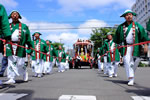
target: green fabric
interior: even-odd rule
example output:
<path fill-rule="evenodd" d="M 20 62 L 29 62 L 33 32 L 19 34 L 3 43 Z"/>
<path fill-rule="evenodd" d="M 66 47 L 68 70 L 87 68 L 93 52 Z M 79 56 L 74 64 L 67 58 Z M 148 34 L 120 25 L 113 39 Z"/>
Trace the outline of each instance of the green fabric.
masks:
<path fill-rule="evenodd" d="M 107 35 L 112 35 L 112 33 L 110 32 L 108 32 Z"/>
<path fill-rule="evenodd" d="M 11 14 L 14 12 L 17 12 L 19 14 L 19 18 L 22 19 L 22 18 L 19 12 L 15 10 L 14 11 L 13 10 L 9 16 L 8 15 L 9 20 L 11 18 Z"/>
<path fill-rule="evenodd" d="M 31 35 L 33 36 L 37 33 L 40 35 L 42 35 L 40 32 L 36 32 Z"/>
<path fill-rule="evenodd" d="M 120 61 L 120 57 L 118 49 L 115 49 L 115 61 Z M 110 51 L 109 46 L 108 42 L 105 42 L 104 46 L 105 46 L 106 51 Z M 107 54 L 107 62 L 111 62 L 111 59 L 110 52 Z M 114 43 L 113 40 L 112 40 L 110 44 L 110 46 Z M 115 45 L 115 48 L 117 48 L 117 45 Z"/>
<path fill-rule="evenodd" d="M 50 52 L 50 61 L 51 63 L 53 60 L 54 55 L 55 57 L 55 49 L 53 45 L 50 45 L 50 47 L 47 45 L 48 52 Z M 46 61 L 46 55 L 44 55 L 44 61 Z M 50 51 L 49 50 L 50 48 Z"/>
<path fill-rule="evenodd" d="M 2 38 L 6 39 L 11 36 L 11 33 L 9 25 L 8 17 L 5 9 L 3 5 L 0 4 L 0 38 Z M 3 43 L 0 39 L 0 53 L 3 52 Z"/>
<path fill-rule="evenodd" d="M 44 53 L 47 53 L 48 51 L 48 49 L 46 43 L 42 38 L 41 40 L 40 47 L 40 51 Z M 32 60 L 36 60 L 36 58 L 35 51 L 30 49 L 31 50 L 27 50 L 27 51 L 28 54 L 32 54 Z M 42 58 L 39 58 L 44 60 L 44 54 L 40 53 L 40 57 Z M 34 41 L 32 41 L 32 48 L 35 49 Z M 36 41 L 36 46 L 39 42 L 39 38 L 38 40 L 34 40 Z"/>
<path fill-rule="evenodd" d="M 135 32 L 135 36 L 136 34 L 135 39 L 135 43 L 141 43 L 139 42 L 149 41 L 150 39 L 149 40 L 148 35 L 145 30 L 141 25 L 136 22 L 135 23 L 135 28 L 136 26 Z M 119 44 L 120 45 L 125 45 L 124 36 L 123 25 L 124 25 L 129 28 L 132 26 L 132 22 L 130 25 L 126 25 L 128 24 L 125 22 L 123 24 L 119 25 L 116 31 L 116 33 L 113 39 L 115 43 Z M 140 49 L 139 51 L 140 47 L 138 46 L 134 46 L 134 51 L 133 56 L 138 56 L 136 57 L 140 56 Z M 124 56 L 124 54 L 125 48 L 123 48 L 118 51 L 121 51 L 121 55 Z"/>
<path fill-rule="evenodd" d="M 21 23 L 22 25 L 21 33 L 21 37 L 20 44 L 18 44 L 25 47 L 25 45 L 28 45 L 28 47 L 32 47 L 31 41 L 30 32 L 28 28 L 25 24 Z M 26 57 L 26 49 L 22 48 L 23 47 L 18 47 L 17 54 L 18 57 Z M 11 45 L 9 44 L 7 45 L 6 46 L 6 56 L 11 56 L 12 54 Z M 12 34 L 17 28 L 19 31 L 19 23 L 14 26 L 12 23 L 12 31 L 11 29 Z"/>
<path fill-rule="evenodd" d="M 126 14 L 131 13 L 134 15 L 132 16 L 136 16 L 136 13 L 128 10 L 129 11 L 125 11 L 120 17 L 125 17 Z"/>
<path fill-rule="evenodd" d="M 150 31 L 150 18 L 149 20 L 146 27 L 147 31 Z"/>
<path fill-rule="evenodd" d="M 11 36 L 11 34 L 9 24 L 8 17 L 5 9 L 0 3 L 0 35 L 3 35 L 5 39 L 6 38 L 9 36 Z"/>
<path fill-rule="evenodd" d="M 67 60 L 71 61 L 71 56 L 68 54 L 66 54 L 66 59 L 68 56 L 69 59 Z"/>
<path fill-rule="evenodd" d="M 57 58 L 56 61 L 59 62 L 58 57 L 59 57 L 59 53 L 62 52 L 62 57 L 61 62 L 65 62 L 66 60 L 66 55 L 64 51 L 62 50 L 55 50 L 55 54 Z"/>

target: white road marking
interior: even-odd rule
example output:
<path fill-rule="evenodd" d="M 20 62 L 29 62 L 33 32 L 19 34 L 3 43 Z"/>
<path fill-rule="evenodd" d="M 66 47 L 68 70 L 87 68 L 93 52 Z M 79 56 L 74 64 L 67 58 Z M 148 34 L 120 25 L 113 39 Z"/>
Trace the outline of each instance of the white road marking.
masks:
<path fill-rule="evenodd" d="M 150 96 L 131 96 L 133 100 L 150 100 Z"/>
<path fill-rule="evenodd" d="M 84 95 L 64 95 L 60 96 L 58 100 L 96 100 L 96 96 Z"/>
<path fill-rule="evenodd" d="M 0 100 L 16 100 L 27 95 L 29 94 L 24 94 L 10 93 L 0 93 Z"/>

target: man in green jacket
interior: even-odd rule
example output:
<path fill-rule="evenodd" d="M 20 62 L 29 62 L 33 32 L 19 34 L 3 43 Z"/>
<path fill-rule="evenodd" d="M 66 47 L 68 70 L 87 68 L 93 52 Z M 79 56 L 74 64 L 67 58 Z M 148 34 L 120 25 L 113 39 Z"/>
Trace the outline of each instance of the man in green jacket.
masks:
<path fill-rule="evenodd" d="M 133 21 L 133 16 L 136 16 L 136 13 L 135 13 L 130 10 L 126 10 L 120 17 L 124 17 L 126 21 L 120 25 L 118 27 L 116 33 L 114 37 L 114 42 L 120 45 L 131 45 L 137 43 L 143 42 L 145 41 L 149 41 L 150 39 L 148 37 L 147 33 L 146 33 L 144 28 L 138 23 Z M 138 64 L 136 63 L 139 62 L 139 58 L 138 58 L 140 55 L 140 47 L 138 46 L 132 46 L 125 48 L 119 50 L 121 50 L 121 54 L 123 57 L 124 61 L 124 65 L 126 69 L 126 73 L 129 80 L 128 85 L 130 86 L 134 85 L 134 76 L 135 70 Z M 147 44 L 145 44 L 144 51 L 145 52 L 147 52 Z"/>
<path fill-rule="evenodd" d="M 55 51 L 55 53 L 57 58 L 58 72 L 64 72 L 65 70 L 65 66 L 66 56 L 64 51 L 61 45 L 59 45 L 58 50 Z"/>
<path fill-rule="evenodd" d="M 107 51 L 111 51 L 107 54 L 107 59 L 108 57 L 107 61 L 109 62 L 108 65 L 108 69 L 109 77 L 114 77 L 112 76 L 117 77 L 117 72 L 118 66 L 120 59 L 120 57 L 119 52 L 117 48 L 117 43 L 116 45 L 113 41 L 112 33 L 110 32 L 108 32 L 107 35 L 108 42 L 105 42 L 105 45 L 107 49 Z"/>
<path fill-rule="evenodd" d="M 12 11 L 12 12 L 9 16 L 9 20 L 10 18 L 12 19 L 12 23 L 10 23 L 10 27 L 12 35 L 11 34 L 11 39 L 12 43 L 16 44 L 14 45 L 6 44 L 6 51 L 4 51 L 4 55 L 8 56 L 8 64 L 7 75 L 9 79 L 5 84 L 8 84 L 15 83 L 15 80 L 14 80 L 16 76 L 24 75 L 23 76 L 24 81 L 28 81 L 28 76 L 26 72 L 26 69 L 24 65 L 25 65 L 26 49 L 21 47 L 16 46 L 19 45 L 26 47 L 24 46 L 26 45 L 30 48 L 32 46 L 31 41 L 30 32 L 27 26 L 19 21 L 20 18 L 21 20 L 21 15 L 16 11 Z"/>
<path fill-rule="evenodd" d="M 69 70 L 69 63 L 71 59 L 71 58 L 68 51 L 66 53 L 66 60 L 65 65 L 66 63 L 65 68 L 67 70 Z"/>
<path fill-rule="evenodd" d="M 44 72 L 45 74 L 49 74 L 52 73 L 53 64 L 54 54 L 55 56 L 55 51 L 54 47 L 51 43 L 53 42 L 49 40 L 46 40 L 46 42 L 48 50 L 47 55 L 44 55 Z"/>
<path fill-rule="evenodd" d="M 48 52 L 47 46 L 45 41 L 44 40 L 40 38 L 41 33 L 37 32 L 36 32 L 32 35 L 33 37 L 33 41 L 31 42 L 32 44 L 32 48 L 36 50 L 28 50 L 28 55 L 29 53 L 32 57 L 32 66 L 33 72 L 36 74 L 33 76 L 40 78 L 42 77 L 43 69 L 44 65 L 43 61 L 44 63 L 43 58 L 44 60 L 44 54 L 43 53 L 46 53 Z M 44 52 L 42 53 L 39 52 Z"/>

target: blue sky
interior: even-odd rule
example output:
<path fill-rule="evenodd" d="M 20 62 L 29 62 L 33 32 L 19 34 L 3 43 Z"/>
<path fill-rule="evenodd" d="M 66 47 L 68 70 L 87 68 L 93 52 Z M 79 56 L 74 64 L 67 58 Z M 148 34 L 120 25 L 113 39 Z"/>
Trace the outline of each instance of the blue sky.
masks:
<path fill-rule="evenodd" d="M 58 42 L 61 41 L 58 39 L 62 39 L 62 42 L 65 43 L 65 46 L 70 46 L 70 48 L 72 48 L 72 44 L 79 38 L 83 39 L 87 39 L 90 37 L 91 29 L 91 28 L 87 29 L 83 29 L 81 28 L 88 27 L 98 27 L 113 26 L 116 24 L 121 24 L 124 20 L 125 19 L 118 17 L 127 9 L 131 9 L 131 7 L 135 2 L 135 0 L 0 0 L 0 3 L 4 5 L 9 15 L 12 10 L 18 10 L 22 16 L 24 18 L 20 20 L 29 26 L 32 35 L 34 31 L 38 31 L 42 33 L 44 35 L 40 36 L 45 40 L 47 39 Z M 71 28 L 80 28 L 78 29 L 69 29 Z"/>

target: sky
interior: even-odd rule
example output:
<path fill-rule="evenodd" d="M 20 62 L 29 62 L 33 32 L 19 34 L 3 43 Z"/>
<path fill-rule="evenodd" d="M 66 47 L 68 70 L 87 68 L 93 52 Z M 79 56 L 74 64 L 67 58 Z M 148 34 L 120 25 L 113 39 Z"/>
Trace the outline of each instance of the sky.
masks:
<path fill-rule="evenodd" d="M 120 18 L 120 16 L 125 10 L 130 9 L 135 2 L 137 0 L 0 0 L 0 3 L 4 5 L 6 9 L 8 15 L 10 14 L 12 10 L 17 10 L 21 14 L 22 18 L 20 21 L 24 23 L 29 27 L 31 34 L 38 31 L 38 32 L 43 33 L 42 34 L 41 38 L 45 40 L 50 40 L 53 42 L 60 42 L 65 44 L 66 49 L 71 48 L 72 48 L 73 43 L 75 43 L 77 39 L 89 39 L 92 32 L 93 27 L 106 27 L 113 26 L 117 24 L 120 24 L 124 22 L 124 18 Z"/>

